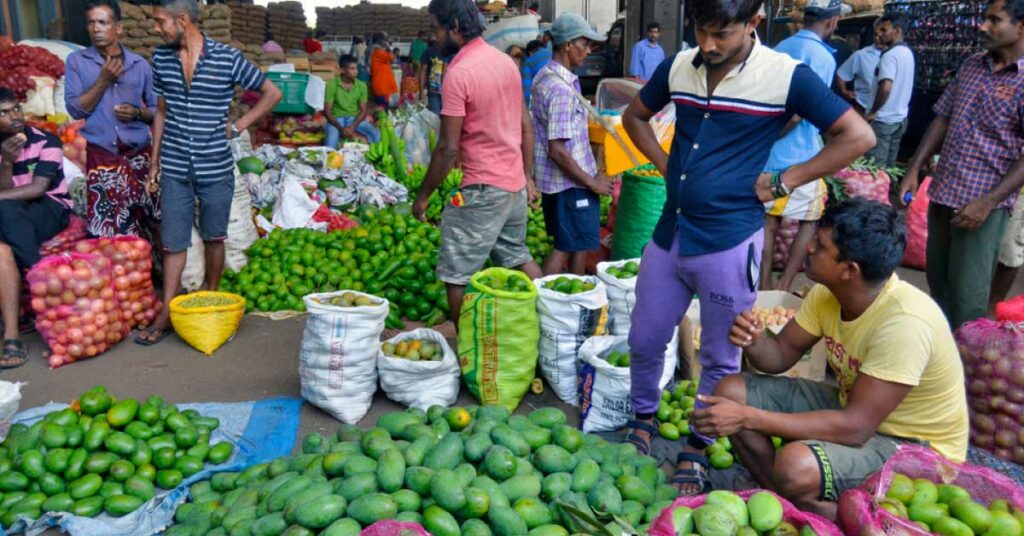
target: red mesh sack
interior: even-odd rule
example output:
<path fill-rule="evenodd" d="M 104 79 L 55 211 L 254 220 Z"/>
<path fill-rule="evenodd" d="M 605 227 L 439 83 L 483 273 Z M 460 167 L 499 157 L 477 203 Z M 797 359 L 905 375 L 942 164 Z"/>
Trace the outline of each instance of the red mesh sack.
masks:
<path fill-rule="evenodd" d="M 773 255 L 773 270 L 784 270 L 800 226 L 799 220 L 784 218 L 781 221 L 774 238 Z"/>
<path fill-rule="evenodd" d="M 907 229 L 907 243 L 905 253 L 901 264 L 906 267 L 922 270 L 926 269 L 926 249 L 928 230 L 928 208 L 930 200 L 927 191 L 931 181 L 931 177 L 926 177 L 908 208 L 906 225 Z"/>
<path fill-rule="evenodd" d="M 43 256 L 59 254 L 69 250 L 73 247 L 75 243 L 88 237 L 88 235 L 85 221 L 78 217 L 71 214 L 69 219 L 69 223 L 67 227 L 49 240 L 45 242 L 40 246 L 39 253 Z"/>
<path fill-rule="evenodd" d="M 419 524 L 411 522 L 401 522 L 393 520 L 381 520 L 360 531 L 360 536 L 431 536 L 431 534 Z"/>
<path fill-rule="evenodd" d="M 986 505 L 997 499 L 1003 499 L 1017 508 L 1024 508 L 1024 491 L 1014 485 L 1010 479 L 992 470 L 967 464 L 960 464 L 949 461 L 930 448 L 912 445 L 901 445 L 880 470 L 869 477 L 856 489 L 844 493 L 840 498 L 838 509 L 839 524 L 847 534 L 858 535 L 926 536 L 930 534 L 911 521 L 896 516 L 876 505 L 886 496 L 894 473 L 900 473 L 912 478 L 923 478 L 933 482 L 957 485 L 967 490 L 974 500 Z"/>
<path fill-rule="evenodd" d="M 129 332 L 128 324 L 122 321 L 120 309 L 113 283 L 111 261 L 99 255 L 66 253 L 44 258 L 29 271 L 27 278 L 32 298 L 32 308 L 36 315 L 36 327 L 50 349 L 49 364 L 53 368 L 101 354 L 122 339 Z"/>
<path fill-rule="evenodd" d="M 808 524 L 818 536 L 843 536 L 841 530 L 833 523 L 817 515 L 801 511 L 785 499 L 769 491 L 778 498 L 783 507 L 783 519 L 799 529 Z M 650 536 L 677 536 L 672 523 L 672 510 L 677 507 L 684 506 L 695 510 L 705 503 L 705 495 L 689 497 L 681 497 L 675 500 L 671 506 L 664 510 L 659 515 L 651 524 L 649 530 Z M 746 501 L 754 494 L 765 490 L 753 489 L 736 492 L 738 495 Z"/>
<path fill-rule="evenodd" d="M 120 236 L 111 238 L 97 238 L 78 242 L 75 247 L 76 253 L 102 255 L 112 262 L 112 279 L 117 298 L 122 312 L 122 317 L 131 329 L 148 326 L 158 314 L 162 304 L 158 298 L 152 282 L 152 247 L 147 241 L 141 238 L 129 236 Z"/>
<path fill-rule="evenodd" d="M 988 319 L 979 319 L 964 324 L 956 331 L 955 336 L 964 366 L 971 421 L 971 440 L 974 445 L 989 451 L 999 458 L 1019 464 L 1024 464 L 1024 386 L 1024 333 L 1021 326 L 1012 322 L 999 322 Z"/>
<path fill-rule="evenodd" d="M 874 172 L 864 169 L 859 169 L 846 168 L 834 174 L 833 178 L 843 182 L 846 196 L 863 198 L 880 202 L 886 205 L 890 205 L 889 194 L 891 186 L 891 180 L 888 174 L 881 170 Z"/>
<path fill-rule="evenodd" d="M 1018 323 L 1024 322 L 1024 293 L 1011 299 L 997 303 L 995 311 L 997 321 L 1006 321 Z"/>

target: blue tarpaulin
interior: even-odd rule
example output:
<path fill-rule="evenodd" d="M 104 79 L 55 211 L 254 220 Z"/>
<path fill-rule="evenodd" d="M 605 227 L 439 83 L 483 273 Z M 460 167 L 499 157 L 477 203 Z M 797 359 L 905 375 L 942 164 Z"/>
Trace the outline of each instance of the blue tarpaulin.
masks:
<path fill-rule="evenodd" d="M 208 403 L 178 404 L 179 409 L 193 409 L 206 416 L 219 418 L 221 426 L 211 434 L 210 442 L 230 441 L 237 447 L 230 461 L 218 466 L 208 466 L 202 471 L 190 477 L 174 490 L 162 491 L 136 511 L 121 518 L 116 518 L 103 514 L 94 518 L 75 516 L 69 513 L 49 513 L 30 524 L 24 519 L 15 524 L 10 533 L 24 532 L 30 536 L 39 534 L 51 527 L 57 527 L 73 536 L 149 535 L 159 533 L 171 524 L 176 507 L 188 498 L 188 486 L 195 482 L 206 479 L 216 472 L 241 470 L 246 467 L 291 454 L 298 431 L 301 399 L 283 397 L 263 400 L 233 403 Z M 13 422 L 30 425 L 41 419 L 48 413 L 66 408 L 66 404 L 51 403 L 44 406 L 27 410 L 16 415 Z M 5 536 L 4 530 L 0 529 L 0 536 Z"/>

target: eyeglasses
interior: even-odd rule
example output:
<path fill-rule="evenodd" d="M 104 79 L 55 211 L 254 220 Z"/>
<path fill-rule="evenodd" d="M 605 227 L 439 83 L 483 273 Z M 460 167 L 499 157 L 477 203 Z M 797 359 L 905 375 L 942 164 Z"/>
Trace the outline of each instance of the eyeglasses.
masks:
<path fill-rule="evenodd" d="M 4 118 L 13 113 L 17 115 L 22 113 L 22 108 L 21 104 L 17 104 L 12 107 L 5 110 L 0 108 L 0 118 Z"/>

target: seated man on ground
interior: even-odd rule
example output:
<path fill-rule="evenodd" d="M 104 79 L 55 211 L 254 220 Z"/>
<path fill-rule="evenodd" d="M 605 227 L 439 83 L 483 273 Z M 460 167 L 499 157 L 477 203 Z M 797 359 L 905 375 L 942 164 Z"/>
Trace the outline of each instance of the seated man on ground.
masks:
<path fill-rule="evenodd" d="M 68 225 L 70 201 L 64 180 L 62 144 L 56 136 L 26 125 L 20 104 L 11 90 L 0 87 L 0 312 L 3 320 L 4 338 L 0 363 L 2 369 L 18 367 L 28 360 L 27 349 L 19 337 L 19 325 L 18 320 L 22 277 L 25 272 L 40 260 L 39 248 L 42 243 L 56 235 Z"/>
<path fill-rule="evenodd" d="M 901 443 L 926 444 L 954 462 L 964 461 L 968 442 L 968 416 L 963 370 L 956 345 L 942 311 L 926 293 L 899 279 L 894 273 L 903 255 L 906 241 L 904 221 L 891 207 L 865 200 L 852 200 L 827 210 L 809 250 L 808 276 L 816 283 L 793 320 L 775 337 L 764 336 L 764 328 L 751 311 L 738 315 L 730 332 L 730 342 L 742 348 L 751 366 L 770 374 L 783 374 L 824 337 L 829 365 L 835 373 L 839 386 L 807 380 L 747 373 L 729 376 L 718 384 L 712 396 L 700 398 L 709 407 L 695 411 L 691 421 L 698 432 L 713 437 L 729 436 L 738 455 L 760 486 L 779 492 L 799 507 L 834 519 L 838 496 L 881 467 Z M 789 443 L 776 452 L 769 437 L 777 435 Z"/>
<path fill-rule="evenodd" d="M 342 55 L 339 60 L 340 73 L 327 84 L 324 112 L 326 120 L 326 146 L 336 149 L 341 139 L 353 139 L 357 133 L 363 136 L 369 143 L 377 143 L 381 137 L 380 132 L 366 120 L 367 116 L 368 91 L 366 83 L 358 79 L 358 65 L 355 56 Z"/>

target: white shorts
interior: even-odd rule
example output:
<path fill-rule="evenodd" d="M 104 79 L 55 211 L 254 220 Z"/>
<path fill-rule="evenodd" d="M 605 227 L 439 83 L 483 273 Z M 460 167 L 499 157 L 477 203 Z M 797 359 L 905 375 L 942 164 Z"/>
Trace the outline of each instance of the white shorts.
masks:
<path fill-rule="evenodd" d="M 818 179 L 795 189 L 789 196 L 764 203 L 765 210 L 768 215 L 803 221 L 815 221 L 820 220 L 824 212 L 827 195 L 827 187 L 824 179 Z"/>

